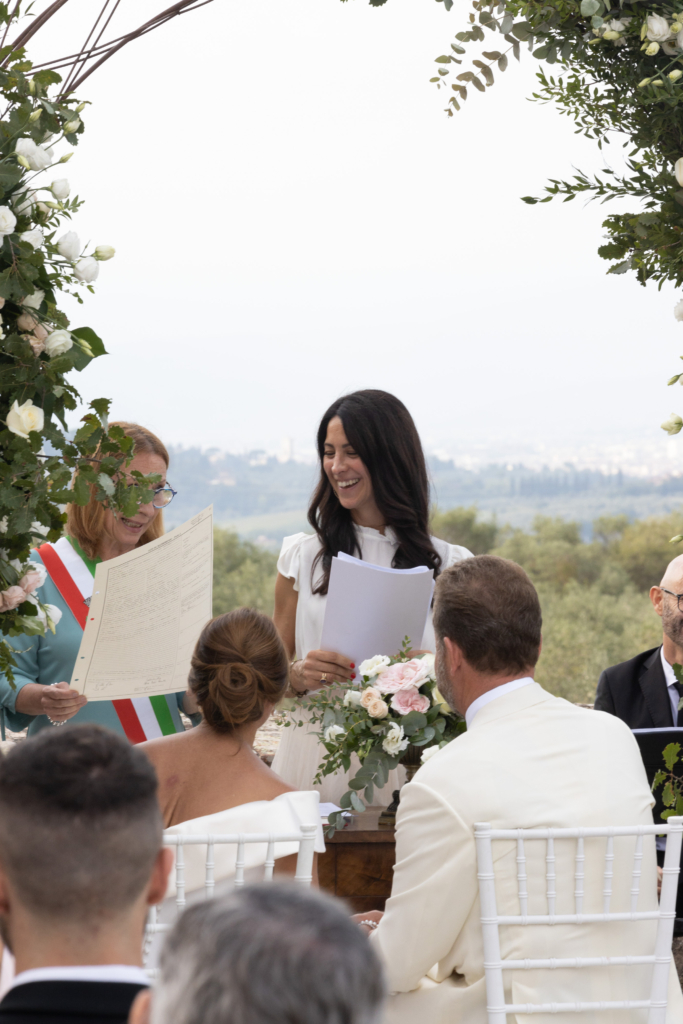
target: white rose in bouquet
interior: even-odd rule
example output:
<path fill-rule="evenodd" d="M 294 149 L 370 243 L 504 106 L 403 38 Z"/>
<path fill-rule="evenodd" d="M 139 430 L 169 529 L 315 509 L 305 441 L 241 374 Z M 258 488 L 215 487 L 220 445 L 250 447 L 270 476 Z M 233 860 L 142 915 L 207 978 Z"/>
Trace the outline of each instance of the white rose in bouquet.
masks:
<path fill-rule="evenodd" d="M 361 691 L 351 689 L 346 692 L 343 701 L 344 706 L 349 707 L 355 707 L 360 706 L 361 700 Z"/>
<path fill-rule="evenodd" d="M 38 171 L 43 170 L 49 166 L 52 162 L 52 155 L 51 151 L 44 149 L 29 138 L 24 138 L 17 141 L 15 148 L 15 153 L 19 156 L 23 157 L 28 163 L 31 170 Z"/>
<path fill-rule="evenodd" d="M 116 252 L 114 246 L 106 245 L 98 245 L 95 250 L 95 258 L 100 261 L 105 261 L 114 257 Z"/>
<path fill-rule="evenodd" d="M 50 189 L 55 199 L 62 200 L 68 198 L 70 191 L 70 185 L 67 179 L 59 179 L 51 183 Z"/>
<path fill-rule="evenodd" d="M 84 283 L 92 283 L 97 279 L 99 272 L 99 265 L 97 260 L 92 257 L 86 257 L 78 262 L 74 269 L 74 273 L 78 280 Z"/>
<path fill-rule="evenodd" d="M 409 740 L 404 737 L 403 727 L 395 722 L 390 723 L 389 730 L 382 743 L 383 749 L 391 756 L 395 756 L 405 750 L 409 744 Z"/>
<path fill-rule="evenodd" d="M 79 237 L 76 232 L 71 231 L 64 234 L 57 242 L 57 249 L 60 255 L 69 260 L 74 261 L 79 257 L 81 250 L 81 245 Z"/>
<path fill-rule="evenodd" d="M 424 749 L 421 755 L 421 763 L 424 764 L 432 758 L 439 751 L 440 747 L 438 745 L 434 745 Z"/>
<path fill-rule="evenodd" d="M 16 216 L 8 206 L 0 206 L 0 236 L 4 237 L 4 236 L 13 232 L 16 226 Z"/>
<path fill-rule="evenodd" d="M 671 28 L 667 19 L 658 15 L 649 15 L 647 18 L 647 28 L 646 35 L 649 40 L 660 43 L 669 39 L 671 34 Z"/>
<path fill-rule="evenodd" d="M 19 193 L 18 196 L 13 196 L 11 201 L 17 213 L 29 216 L 34 213 L 37 201 L 37 192 L 32 190 L 25 192 Z"/>
<path fill-rule="evenodd" d="M 66 330 L 61 329 L 51 333 L 45 340 L 45 350 L 50 357 L 62 355 L 70 349 L 73 345 L 73 341 L 70 332 Z"/>
<path fill-rule="evenodd" d="M 324 732 L 324 741 L 331 744 L 335 743 L 338 736 L 346 734 L 344 728 L 335 724 L 328 727 Z"/>
<path fill-rule="evenodd" d="M 40 248 L 44 243 L 44 236 L 42 231 L 39 227 L 31 230 L 25 231 L 20 234 L 20 239 L 25 242 L 29 243 L 34 249 Z"/>
<path fill-rule="evenodd" d="M 45 609 L 48 619 L 47 625 L 51 628 L 56 626 L 62 618 L 62 612 L 59 607 L 51 604 L 46 604 Z"/>
<path fill-rule="evenodd" d="M 43 290 L 36 290 L 30 295 L 24 298 L 21 304 L 25 307 L 28 308 L 38 309 L 44 300 L 45 294 Z"/>
<path fill-rule="evenodd" d="M 21 405 L 15 400 L 7 416 L 6 425 L 9 430 L 21 437 L 28 438 L 31 431 L 42 431 L 44 424 L 44 414 L 42 409 L 34 406 L 32 400 L 28 399 Z"/>
<path fill-rule="evenodd" d="M 362 662 L 359 667 L 359 672 L 362 677 L 372 678 L 386 669 L 389 665 L 390 659 L 385 656 L 378 655 Z"/>

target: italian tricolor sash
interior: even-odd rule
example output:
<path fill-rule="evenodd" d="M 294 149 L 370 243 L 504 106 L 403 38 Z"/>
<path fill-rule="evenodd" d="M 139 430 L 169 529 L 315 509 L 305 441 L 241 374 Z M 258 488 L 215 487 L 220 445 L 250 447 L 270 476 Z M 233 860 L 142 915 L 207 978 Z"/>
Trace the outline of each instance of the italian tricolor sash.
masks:
<path fill-rule="evenodd" d="M 74 539 L 63 537 L 54 544 L 45 543 L 37 549 L 50 577 L 81 628 L 85 629 L 89 605 L 93 591 L 95 568 L 100 559 L 90 560 Z M 126 737 L 134 744 L 177 732 L 165 695 L 159 696 L 113 700 L 112 704 L 117 714 Z"/>

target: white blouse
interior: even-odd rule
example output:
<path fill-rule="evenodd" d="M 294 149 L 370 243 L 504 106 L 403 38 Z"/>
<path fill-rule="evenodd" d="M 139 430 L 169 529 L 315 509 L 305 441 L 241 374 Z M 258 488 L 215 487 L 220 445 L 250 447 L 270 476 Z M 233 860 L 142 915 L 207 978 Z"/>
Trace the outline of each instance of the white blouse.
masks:
<path fill-rule="evenodd" d="M 277 567 L 281 576 L 294 579 L 294 588 L 299 594 L 297 606 L 295 642 L 297 659 L 304 658 L 309 651 L 319 649 L 327 599 L 327 595 L 314 594 L 311 576 L 314 561 L 320 549 L 320 543 L 316 534 L 297 533 L 284 539 Z M 391 567 L 398 544 L 394 531 L 388 526 L 383 534 L 370 527 L 355 527 L 360 547 L 360 556 L 364 561 L 387 568 Z M 432 536 L 432 542 L 442 560 L 442 570 L 459 561 L 472 555 L 465 547 L 450 544 Z M 435 641 L 430 610 L 426 628 L 420 649 L 435 651 Z M 320 561 L 316 567 L 316 585 L 322 577 L 322 567 Z"/>

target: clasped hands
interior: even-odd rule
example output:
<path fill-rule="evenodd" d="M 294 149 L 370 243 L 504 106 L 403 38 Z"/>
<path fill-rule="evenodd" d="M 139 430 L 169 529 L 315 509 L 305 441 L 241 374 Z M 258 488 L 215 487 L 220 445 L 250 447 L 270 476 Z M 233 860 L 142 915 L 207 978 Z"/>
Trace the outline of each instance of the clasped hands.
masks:
<path fill-rule="evenodd" d="M 356 678 L 355 665 L 347 658 L 336 653 L 322 650 L 315 650 L 308 653 L 305 658 L 295 662 L 292 666 L 290 674 L 292 687 L 295 692 L 311 691 L 321 689 L 323 686 L 350 682 Z"/>

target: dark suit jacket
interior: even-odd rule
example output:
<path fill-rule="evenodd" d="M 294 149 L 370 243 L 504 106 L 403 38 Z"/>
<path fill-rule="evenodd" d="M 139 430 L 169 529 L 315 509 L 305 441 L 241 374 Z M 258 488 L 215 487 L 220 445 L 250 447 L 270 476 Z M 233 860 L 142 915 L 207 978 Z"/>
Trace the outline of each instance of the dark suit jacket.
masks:
<path fill-rule="evenodd" d="M 661 662 L 660 647 L 642 653 L 630 660 L 605 669 L 601 675 L 596 694 L 595 709 L 605 711 L 619 717 L 632 729 L 669 727 L 674 725 L 670 699 Z"/>
<path fill-rule="evenodd" d="M 19 985 L 8 992 L 0 1003 L 0 1024 L 77 1024 L 126 1024 L 133 1000 L 143 986 L 131 983 L 84 981 L 43 981 Z"/>

